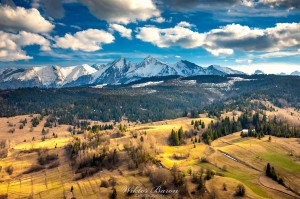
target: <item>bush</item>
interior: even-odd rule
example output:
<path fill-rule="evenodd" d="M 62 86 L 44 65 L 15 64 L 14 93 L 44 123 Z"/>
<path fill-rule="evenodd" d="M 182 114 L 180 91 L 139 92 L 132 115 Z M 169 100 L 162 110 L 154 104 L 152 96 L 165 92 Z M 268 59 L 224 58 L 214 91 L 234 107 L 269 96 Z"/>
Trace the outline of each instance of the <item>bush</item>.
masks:
<path fill-rule="evenodd" d="M 8 195 L 6 194 L 0 194 L 0 199 L 7 199 L 8 197 Z"/>
<path fill-rule="evenodd" d="M 101 187 L 108 188 L 110 186 L 108 181 L 106 180 L 101 180 L 100 188 Z"/>
<path fill-rule="evenodd" d="M 23 174 L 27 174 L 35 172 L 37 172 L 44 169 L 46 167 L 39 165 L 33 165 L 24 172 L 23 173 Z"/>
<path fill-rule="evenodd" d="M 44 165 L 48 164 L 53 161 L 58 159 L 58 156 L 55 154 L 48 154 L 48 151 L 46 150 L 41 150 L 39 153 L 38 161 L 40 165 Z"/>
<path fill-rule="evenodd" d="M 207 156 L 203 156 L 202 158 L 201 156 L 200 162 L 203 163 L 208 163 L 208 161 L 206 157 Z"/>
<path fill-rule="evenodd" d="M 13 166 L 11 165 L 9 165 L 9 166 L 5 168 L 5 170 L 9 175 L 13 175 L 12 174 L 14 170 Z"/>
<path fill-rule="evenodd" d="M 117 197 L 117 192 L 115 188 L 113 187 L 111 196 L 109 197 L 112 199 L 116 199 Z"/>
<path fill-rule="evenodd" d="M 236 187 L 235 195 L 237 196 L 241 196 L 241 197 L 245 195 L 246 191 L 246 190 L 243 184 L 238 184 L 237 189 Z"/>
<path fill-rule="evenodd" d="M 167 186 L 172 183 L 173 179 L 172 178 L 171 172 L 169 170 L 162 168 L 161 168 L 154 170 L 153 173 L 150 174 L 150 179 L 153 185 L 156 186 Z"/>
<path fill-rule="evenodd" d="M 0 160 L 2 158 L 6 158 L 8 154 L 8 149 L 0 149 Z"/>

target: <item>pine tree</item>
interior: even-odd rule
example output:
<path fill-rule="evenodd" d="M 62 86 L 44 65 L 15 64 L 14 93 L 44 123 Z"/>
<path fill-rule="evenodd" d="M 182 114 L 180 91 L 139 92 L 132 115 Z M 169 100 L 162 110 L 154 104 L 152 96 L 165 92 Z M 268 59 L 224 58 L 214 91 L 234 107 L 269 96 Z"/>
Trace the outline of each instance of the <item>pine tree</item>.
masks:
<path fill-rule="evenodd" d="M 271 177 L 271 167 L 270 163 L 268 163 L 266 169 L 266 175 L 269 177 Z"/>
<path fill-rule="evenodd" d="M 117 197 L 117 192 L 115 188 L 116 187 L 111 188 L 113 189 L 111 196 L 111 199 L 116 199 Z"/>
<path fill-rule="evenodd" d="M 183 129 L 181 126 L 180 129 L 178 131 L 178 136 L 180 143 L 182 141 L 183 137 Z"/>
<path fill-rule="evenodd" d="M 202 122 L 201 127 L 203 130 L 205 128 L 205 124 L 206 123 Z"/>

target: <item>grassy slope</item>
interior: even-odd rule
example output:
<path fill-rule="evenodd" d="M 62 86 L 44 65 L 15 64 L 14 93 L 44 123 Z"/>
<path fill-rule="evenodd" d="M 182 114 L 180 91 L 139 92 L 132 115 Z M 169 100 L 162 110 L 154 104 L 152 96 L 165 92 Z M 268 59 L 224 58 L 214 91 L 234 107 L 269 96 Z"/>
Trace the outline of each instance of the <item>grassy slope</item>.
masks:
<path fill-rule="evenodd" d="M 233 196 L 234 190 L 237 184 L 242 182 L 247 187 L 247 195 L 251 198 L 289 198 L 288 196 L 264 187 L 258 182 L 258 178 L 262 175 L 266 163 L 269 162 L 276 167 L 276 170 L 283 175 L 286 182 L 291 188 L 299 190 L 300 169 L 299 158 L 299 144 L 296 139 L 272 138 L 272 142 L 268 142 L 266 137 L 261 140 L 250 138 L 241 139 L 238 133 L 224 137 L 214 141 L 211 147 L 202 143 L 197 143 L 195 149 L 191 142 L 187 139 L 187 145 L 175 147 L 168 145 L 168 139 L 171 129 L 178 129 L 182 126 L 186 130 L 192 129 L 191 123 L 191 119 L 185 118 L 181 118 L 174 120 L 170 120 L 145 124 L 131 124 L 125 137 L 114 139 L 111 140 L 111 147 L 119 146 L 120 149 L 124 143 L 128 143 L 131 139 L 129 131 L 147 132 L 147 137 L 151 137 L 159 147 L 162 153 L 157 156 L 165 166 L 172 167 L 175 162 L 183 171 L 187 171 L 191 167 L 193 171 L 197 171 L 203 168 L 210 168 L 224 175 L 224 177 L 216 176 L 211 180 L 207 182 L 207 187 L 210 192 L 216 192 L 217 198 L 229 198 Z M 22 141 L 33 134 L 39 138 L 43 122 L 31 133 L 16 128 L 16 132 L 12 135 L 7 134 L 7 120 L 12 123 L 16 123 L 25 116 L 18 116 L 18 118 L 0 118 L 1 129 L 0 138 L 4 138 L 8 135 L 9 139 L 16 140 L 14 146 L 14 150 L 10 150 L 8 158 L 0 160 L 0 166 L 5 167 L 13 163 L 14 169 L 14 174 L 10 177 L 3 169 L 0 173 L 1 179 L 8 179 L 0 184 L 0 193 L 8 193 L 9 198 L 27 197 L 32 194 L 36 198 L 63 198 L 64 193 L 69 191 L 72 185 L 74 188 L 74 195 L 78 198 L 108 198 L 111 188 L 101 188 L 99 185 L 102 178 L 107 180 L 113 175 L 118 181 L 117 189 L 121 197 L 122 187 L 131 183 L 141 183 L 145 186 L 151 188 L 151 184 L 148 178 L 137 175 L 135 171 L 128 171 L 126 161 L 120 167 L 122 174 L 117 170 L 100 172 L 93 176 L 79 181 L 73 181 L 73 172 L 64 155 L 63 146 L 67 144 L 70 138 L 66 130 L 68 126 L 62 126 L 51 129 L 59 134 L 59 138 L 52 138 L 43 142 L 39 140 L 32 142 L 24 142 Z M 26 175 L 19 175 L 34 163 L 36 165 L 37 153 L 23 154 L 19 154 L 19 150 L 46 147 L 52 151 L 59 154 L 61 165 L 57 168 L 51 169 Z M 222 154 L 219 150 L 224 151 L 237 158 L 251 165 L 261 171 L 257 171 L 230 159 Z M 189 155 L 187 158 L 178 160 L 174 159 L 173 154 Z M 200 158 L 206 156 L 210 163 L 201 163 Z M 228 191 L 222 191 L 223 182 L 227 184 Z M 208 118 L 202 118 L 205 122 L 207 126 L 212 120 Z M 292 149 L 294 152 L 294 156 L 287 155 Z M 225 164 L 228 171 L 222 171 Z M 56 149 L 53 147 L 58 144 Z"/>

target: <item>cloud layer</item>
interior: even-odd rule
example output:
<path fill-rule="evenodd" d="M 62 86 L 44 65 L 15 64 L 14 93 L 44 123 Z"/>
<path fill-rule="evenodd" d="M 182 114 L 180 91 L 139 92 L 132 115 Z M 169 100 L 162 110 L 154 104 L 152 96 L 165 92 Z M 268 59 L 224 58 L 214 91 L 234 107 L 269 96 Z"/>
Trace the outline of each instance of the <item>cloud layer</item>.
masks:
<path fill-rule="evenodd" d="M 16 7 L 14 8 L 9 6 L 3 5 L 5 6 L 0 6 L 0 29 L 10 31 L 18 31 L 22 30 L 37 33 L 46 33 L 51 31 L 54 27 L 55 26 L 41 16 L 39 11 L 38 10 L 34 8 L 30 9 L 26 9 L 22 7 Z"/>
<path fill-rule="evenodd" d="M 110 24 L 109 27 L 110 31 L 112 32 L 116 31 L 120 33 L 119 34 L 123 37 L 131 40 L 132 38 L 132 30 L 125 27 L 121 25 L 117 24 Z"/>
<path fill-rule="evenodd" d="M 287 49 L 291 49 L 297 51 L 300 47 L 300 36 L 299 32 L 300 28 L 300 23 L 279 23 L 274 27 L 265 29 L 251 28 L 247 26 L 243 26 L 238 24 L 230 24 L 210 31 L 205 33 L 199 33 L 192 30 L 191 31 L 192 25 L 186 22 L 181 22 L 173 28 L 160 29 L 153 26 L 143 27 L 138 29 L 138 33 L 136 37 L 142 41 L 149 42 L 159 47 L 164 48 L 174 46 L 179 46 L 183 48 L 191 48 L 202 47 L 212 54 L 216 56 L 223 54 L 231 55 L 236 50 L 247 52 L 266 52 L 279 51 Z"/>
<path fill-rule="evenodd" d="M 131 22 L 141 21 L 145 21 L 151 18 L 161 16 L 159 11 L 152 0 L 125 0 L 127 1 L 121 0 L 83 0 L 82 2 L 86 5 L 93 15 L 102 20 L 105 20 L 111 23 L 118 23 L 127 24 Z"/>
<path fill-rule="evenodd" d="M 111 33 L 102 30 L 94 29 L 88 29 L 83 31 L 77 32 L 73 35 L 69 34 L 67 34 L 63 37 L 55 37 L 55 43 L 54 47 L 66 49 L 79 50 L 87 52 L 91 52 L 96 51 L 102 49 L 102 45 L 105 44 L 113 43 L 115 38 L 114 37 Z"/>
<path fill-rule="evenodd" d="M 202 37 L 200 34 L 191 30 L 192 25 L 186 22 L 181 22 L 178 24 L 173 28 L 160 29 L 156 27 L 152 26 L 144 27 L 138 29 L 138 34 L 135 36 L 139 39 L 145 42 L 149 42 L 159 47 L 164 48 L 174 46 L 179 46 L 183 48 L 193 48 L 198 47 L 201 45 Z"/>
<path fill-rule="evenodd" d="M 47 51 L 51 50 L 49 41 L 47 40 L 43 37 L 37 34 L 25 32 L 26 31 L 21 31 L 21 32 L 17 34 L 7 33 L 0 31 L 0 57 L 2 61 L 10 61 L 25 60 L 32 59 L 32 57 L 27 55 L 26 54 L 22 49 L 22 47 L 33 45 L 38 45 L 40 46 L 42 51 Z"/>
<path fill-rule="evenodd" d="M 300 23 L 279 23 L 274 27 L 265 29 L 251 28 L 247 26 L 243 26 L 238 24 L 232 24 L 222 27 L 218 29 L 214 29 L 208 32 L 203 34 L 202 47 L 214 55 L 227 54 L 232 54 L 234 50 L 238 50 L 248 52 L 265 52 L 278 51 L 290 48 L 297 50 L 300 46 L 300 36 L 299 32 L 300 28 Z"/>

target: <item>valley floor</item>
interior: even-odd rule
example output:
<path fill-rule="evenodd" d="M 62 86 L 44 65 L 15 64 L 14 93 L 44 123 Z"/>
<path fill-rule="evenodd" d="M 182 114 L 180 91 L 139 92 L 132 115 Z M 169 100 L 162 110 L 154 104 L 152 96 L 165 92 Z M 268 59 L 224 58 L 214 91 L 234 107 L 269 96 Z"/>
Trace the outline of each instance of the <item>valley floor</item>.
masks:
<path fill-rule="evenodd" d="M 286 199 L 300 198 L 300 140 L 296 138 L 281 138 L 273 137 L 270 143 L 267 136 L 261 139 L 251 138 L 241 138 L 239 132 L 220 138 L 212 142 L 210 146 L 201 142 L 194 145 L 189 139 L 185 145 L 179 146 L 169 146 L 168 141 L 172 129 L 178 130 L 181 126 L 186 131 L 193 129 L 190 118 L 181 118 L 144 124 L 126 123 L 127 129 L 124 136 L 110 139 L 109 148 L 118 150 L 120 158 L 118 168 L 104 169 L 89 177 L 75 180 L 76 175 L 65 153 L 64 147 L 72 141 L 72 137 L 84 138 L 85 134 L 73 135 L 68 131 L 69 125 L 58 125 L 49 129 L 44 140 L 41 134 L 45 121 L 45 117 L 33 130 L 28 123 L 23 129 L 19 129 L 20 121 L 26 118 L 28 122 L 35 116 L 23 115 L 9 118 L 0 118 L 0 141 L 4 139 L 9 147 L 7 157 L 0 158 L 0 196 L 11 198 L 37 198 L 41 199 L 66 198 L 109 198 L 113 188 L 100 186 L 102 180 L 113 181 L 117 182 L 115 187 L 119 198 L 137 198 L 137 195 L 129 196 L 123 193 L 124 187 L 132 184 L 139 185 L 150 189 L 154 187 L 148 177 L 139 174 L 139 170 L 129 170 L 124 145 L 130 142 L 138 142 L 141 136 L 151 145 L 155 145 L 157 150 L 156 159 L 160 161 L 159 166 L 171 169 L 175 163 L 186 174 L 188 194 L 184 198 L 209 198 L 213 197 L 222 199 L 233 198 L 237 184 L 242 183 L 246 188 L 246 198 L 263 198 Z M 201 195 L 193 195 L 196 185 L 190 182 L 189 171 L 195 172 L 210 168 L 217 174 L 206 182 L 206 192 Z M 37 165 L 38 153 L 38 149 L 46 149 L 58 156 L 59 164 L 52 168 L 48 165 L 40 170 L 26 173 L 33 165 Z M 267 177 L 265 173 L 265 168 L 268 162 L 272 164 L 283 178 L 288 189 Z M 199 118 L 208 126 L 212 118 Z M 115 129 L 106 131 L 108 135 L 114 133 Z M 222 190 L 225 182 L 228 191 Z M 13 133 L 7 133 L 11 128 L 15 129 Z M 136 139 L 133 135 L 134 132 L 138 133 Z M 9 175 L 9 167 L 13 170 Z M 165 198 L 172 197 L 166 194 Z"/>

